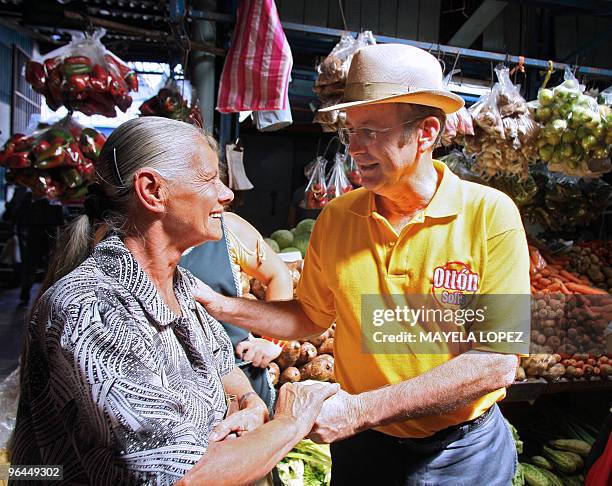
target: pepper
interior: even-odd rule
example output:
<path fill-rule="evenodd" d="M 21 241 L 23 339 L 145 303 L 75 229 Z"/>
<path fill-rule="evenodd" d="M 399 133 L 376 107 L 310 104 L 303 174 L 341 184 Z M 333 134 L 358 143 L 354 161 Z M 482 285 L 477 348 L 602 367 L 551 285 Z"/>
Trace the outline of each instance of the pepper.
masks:
<path fill-rule="evenodd" d="M 105 68 L 98 64 L 96 64 L 93 68 L 89 81 L 90 87 L 94 90 L 100 92 L 104 92 L 108 89 L 109 83 L 109 73 Z"/>
<path fill-rule="evenodd" d="M 156 115 L 159 111 L 159 105 L 157 97 L 154 97 L 142 103 L 139 108 L 141 115 L 145 116 L 149 116 Z"/>
<path fill-rule="evenodd" d="M 95 166 L 92 161 L 88 159 L 84 159 L 85 161 L 77 166 L 76 167 L 77 171 L 81 174 L 81 176 L 85 179 L 91 180 L 95 174 Z"/>
<path fill-rule="evenodd" d="M 128 86 L 131 91 L 138 92 L 139 86 L 137 74 L 133 71 L 130 71 L 125 77 L 124 79 Z"/>
<path fill-rule="evenodd" d="M 78 99 L 83 98 L 88 87 L 89 79 L 90 78 L 88 74 L 80 74 L 78 75 L 73 75 L 69 77 L 66 83 L 66 87 L 69 94 L 74 97 Z"/>
<path fill-rule="evenodd" d="M 129 94 L 125 93 L 124 93 L 115 99 L 117 105 L 121 111 L 125 112 L 128 110 L 132 103 L 132 98 Z"/>
<path fill-rule="evenodd" d="M 123 78 L 130 72 L 130 68 L 127 66 L 118 61 L 115 57 L 109 54 L 105 54 L 105 59 L 109 65 L 109 67 L 111 66 L 115 67 L 118 72 L 119 73 L 121 78 Z"/>
<path fill-rule="evenodd" d="M 47 72 L 47 81 L 46 86 L 49 92 L 49 96 L 47 98 L 47 102 L 50 107 L 57 107 L 55 109 L 60 106 L 61 106 L 63 101 L 62 96 L 62 92 L 61 88 L 62 84 L 62 77 L 60 72 L 56 69 Z"/>
<path fill-rule="evenodd" d="M 29 159 L 29 152 L 14 152 L 4 159 L 4 163 L 7 167 L 15 169 L 21 169 L 30 167 L 31 163 Z"/>
<path fill-rule="evenodd" d="M 28 61 L 26 65 L 25 76 L 27 82 L 31 85 L 34 90 L 39 92 L 43 90 L 45 85 L 46 79 L 45 69 L 42 64 L 34 61 Z"/>
<path fill-rule="evenodd" d="M 35 145 L 32 151 L 36 158 L 39 159 L 41 154 L 47 150 L 51 147 L 51 145 L 48 141 L 44 140 L 42 140 Z"/>
<path fill-rule="evenodd" d="M 59 166 L 64 165 L 65 159 L 65 153 L 63 145 L 52 145 L 50 148 L 40 153 L 37 160 L 34 164 L 35 168 L 40 169 L 47 169 L 54 168 Z"/>
<path fill-rule="evenodd" d="M 80 144 L 80 148 L 84 155 L 88 156 L 88 157 L 97 159 L 97 158 L 105 141 L 105 137 L 95 130 L 90 128 L 85 128 L 82 132 L 79 140 Z"/>
<path fill-rule="evenodd" d="M 73 142 L 73 143 L 69 144 L 65 151 L 65 157 L 67 165 L 72 166 L 76 166 L 82 163 L 84 159 L 83 155 L 77 143 Z"/>
<path fill-rule="evenodd" d="M 88 192 L 86 183 L 80 186 L 63 194 L 62 199 L 65 202 L 77 202 L 81 201 L 86 197 Z"/>
<path fill-rule="evenodd" d="M 68 168 L 60 171 L 60 177 L 65 186 L 71 189 L 73 189 L 79 186 L 83 183 L 83 179 L 79 173 L 75 168 Z"/>
<path fill-rule="evenodd" d="M 51 72 L 58 69 L 61 63 L 61 58 L 57 57 L 53 58 L 49 58 L 44 61 L 44 67 L 47 75 L 48 77 L 51 73 Z"/>
<path fill-rule="evenodd" d="M 58 145 L 62 145 L 66 143 L 70 143 L 75 140 L 70 132 L 62 128 L 52 128 L 46 132 L 44 136 L 46 140 L 50 141 L 53 144 Z"/>

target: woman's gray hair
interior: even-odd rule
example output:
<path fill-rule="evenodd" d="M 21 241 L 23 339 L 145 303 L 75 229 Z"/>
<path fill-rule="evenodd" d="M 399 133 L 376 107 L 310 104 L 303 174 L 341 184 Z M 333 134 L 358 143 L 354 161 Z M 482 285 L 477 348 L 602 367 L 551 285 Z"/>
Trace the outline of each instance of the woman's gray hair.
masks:
<path fill-rule="evenodd" d="M 190 124 L 166 118 L 149 116 L 130 120 L 124 123 L 114 130 L 105 143 L 100 154 L 96 169 L 97 179 L 95 190 L 91 190 L 86 203 L 86 214 L 77 217 L 67 228 L 58 242 L 57 250 L 51 263 L 42 290 L 44 291 L 59 279 L 73 270 L 89 256 L 95 241 L 103 238 L 109 231 L 122 235 L 128 234 L 133 228 L 128 219 L 130 209 L 134 201 L 134 176 L 137 171 L 145 167 L 153 169 L 168 181 L 178 180 L 190 177 L 193 173 L 192 163 L 195 152 L 203 140 L 215 153 L 219 150 L 216 141 L 202 129 Z"/>

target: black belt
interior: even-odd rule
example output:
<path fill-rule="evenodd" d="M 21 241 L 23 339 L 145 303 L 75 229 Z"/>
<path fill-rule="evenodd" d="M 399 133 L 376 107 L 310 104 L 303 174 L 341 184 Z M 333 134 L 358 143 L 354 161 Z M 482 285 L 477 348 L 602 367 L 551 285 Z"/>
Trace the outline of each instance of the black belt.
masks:
<path fill-rule="evenodd" d="M 423 438 L 399 438 L 390 436 L 386 434 L 381 434 L 392 440 L 398 445 L 417 453 L 430 453 L 445 449 L 450 444 L 462 438 L 468 433 L 478 428 L 484 424 L 492 417 L 494 412 L 497 407 L 494 405 L 480 416 L 473 420 L 452 426 L 437 432 L 431 436 Z"/>

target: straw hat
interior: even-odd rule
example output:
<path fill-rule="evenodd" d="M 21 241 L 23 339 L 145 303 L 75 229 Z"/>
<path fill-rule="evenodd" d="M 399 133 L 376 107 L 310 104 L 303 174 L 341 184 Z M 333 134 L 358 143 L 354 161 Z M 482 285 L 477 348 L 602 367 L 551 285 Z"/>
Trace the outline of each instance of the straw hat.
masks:
<path fill-rule="evenodd" d="M 318 110 L 324 112 L 351 107 L 383 103 L 410 103 L 441 108 L 447 115 L 460 109 L 464 103 L 462 98 L 446 89 L 443 84 L 443 76 L 440 64 L 435 57 L 423 50 L 412 46 L 400 44 L 380 44 L 361 48 L 354 54 L 348 74 L 342 103 Z"/>

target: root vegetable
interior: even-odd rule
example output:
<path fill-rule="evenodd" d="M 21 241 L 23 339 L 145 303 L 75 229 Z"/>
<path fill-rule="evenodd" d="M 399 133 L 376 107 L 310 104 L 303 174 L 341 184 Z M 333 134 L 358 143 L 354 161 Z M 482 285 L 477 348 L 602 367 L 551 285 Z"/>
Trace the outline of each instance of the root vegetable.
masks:
<path fill-rule="evenodd" d="M 278 383 L 280 376 L 280 369 L 277 363 L 273 362 L 268 366 L 268 372 L 270 376 L 272 384 L 275 385 Z"/>
<path fill-rule="evenodd" d="M 276 360 L 281 370 L 294 366 L 300 356 L 301 344 L 297 341 L 289 341 L 279 356 Z"/>
<path fill-rule="evenodd" d="M 298 359 L 295 366 L 301 366 L 307 363 L 313 359 L 317 356 L 317 348 L 313 344 L 309 342 L 304 342 L 306 343 L 302 343 L 300 350 L 300 354 Z"/>
<path fill-rule="evenodd" d="M 324 341 L 318 349 L 318 354 L 328 354 L 333 356 L 334 352 L 333 348 L 334 344 L 334 339 L 335 338 L 331 337 Z"/>
<path fill-rule="evenodd" d="M 319 355 L 300 369 L 303 380 L 311 379 L 321 381 L 332 381 L 334 378 L 334 362 L 332 357 L 328 355 Z"/>
<path fill-rule="evenodd" d="M 281 373 L 279 381 L 281 385 L 288 383 L 292 383 L 301 381 L 301 374 L 299 370 L 292 366 L 287 368 Z"/>
<path fill-rule="evenodd" d="M 318 347 L 322 345 L 326 339 L 330 337 L 330 333 L 329 330 L 327 330 L 318 336 L 309 340 L 314 346 L 318 348 Z"/>

